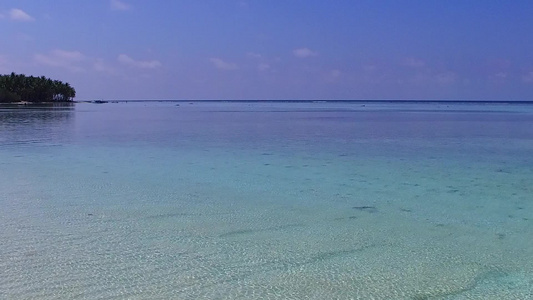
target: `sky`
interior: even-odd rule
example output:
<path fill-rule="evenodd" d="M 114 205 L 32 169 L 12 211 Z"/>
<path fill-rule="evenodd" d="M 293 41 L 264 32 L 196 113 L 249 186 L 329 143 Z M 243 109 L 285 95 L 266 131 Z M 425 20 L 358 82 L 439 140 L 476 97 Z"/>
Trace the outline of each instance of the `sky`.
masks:
<path fill-rule="evenodd" d="M 498 1 L 492 0 L 201 0 L 0 0 L 0 74 L 18 73 L 37 76 L 44 76 L 70 83 L 77 91 L 76 100 L 179 99 L 187 100 L 220 99 L 252 100 L 311 99 L 339 100 L 343 99 L 512 100 L 533 100 L 533 0 Z"/>

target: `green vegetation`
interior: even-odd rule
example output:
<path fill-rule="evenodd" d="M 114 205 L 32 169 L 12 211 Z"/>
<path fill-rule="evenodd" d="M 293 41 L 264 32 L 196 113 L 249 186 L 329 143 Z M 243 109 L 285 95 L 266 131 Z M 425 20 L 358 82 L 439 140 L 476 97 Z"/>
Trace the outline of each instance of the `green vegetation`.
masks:
<path fill-rule="evenodd" d="M 11 73 L 10 75 L 0 75 L 0 103 L 21 102 L 19 101 L 34 102 L 71 102 L 75 96 L 75 89 L 68 83 L 64 83 L 60 81 L 47 78 L 43 76 L 41 77 L 27 76 L 20 74 Z"/>

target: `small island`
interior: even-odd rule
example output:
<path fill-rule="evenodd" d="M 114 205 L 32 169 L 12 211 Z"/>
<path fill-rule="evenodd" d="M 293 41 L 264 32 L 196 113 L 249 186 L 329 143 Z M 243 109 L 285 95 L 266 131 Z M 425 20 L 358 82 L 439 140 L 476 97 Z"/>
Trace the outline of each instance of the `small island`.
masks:
<path fill-rule="evenodd" d="M 0 103 L 28 103 L 51 102 L 72 102 L 76 93 L 74 88 L 69 83 L 65 83 L 42 76 L 40 77 L 28 76 L 21 74 L 12 73 L 9 75 L 0 75 Z"/>

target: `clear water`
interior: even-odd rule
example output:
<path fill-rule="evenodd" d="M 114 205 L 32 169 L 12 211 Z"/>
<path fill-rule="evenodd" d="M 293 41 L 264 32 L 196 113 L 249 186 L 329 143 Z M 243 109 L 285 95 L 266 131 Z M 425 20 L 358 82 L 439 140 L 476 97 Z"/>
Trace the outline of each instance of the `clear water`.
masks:
<path fill-rule="evenodd" d="M 0 299 L 533 299 L 533 105 L 302 103 L 130 103 L 82 104 L 69 107 L 35 108 L 0 107 Z"/>

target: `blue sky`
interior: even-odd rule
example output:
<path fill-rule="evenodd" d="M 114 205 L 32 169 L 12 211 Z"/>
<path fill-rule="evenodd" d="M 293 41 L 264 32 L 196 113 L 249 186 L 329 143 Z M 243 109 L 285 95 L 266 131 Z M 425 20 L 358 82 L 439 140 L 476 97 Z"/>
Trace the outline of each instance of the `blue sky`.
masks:
<path fill-rule="evenodd" d="M 445 1 L 359 0 L 289 0 L 285 1 L 255 0 L 176 0 L 172 1 L 124 0 L 0 0 L 0 74 L 13 72 L 39 76 L 43 75 L 71 83 L 77 90 L 77 100 L 94 99 L 447 99 L 491 100 L 533 100 L 533 1 L 451 0 Z"/>

